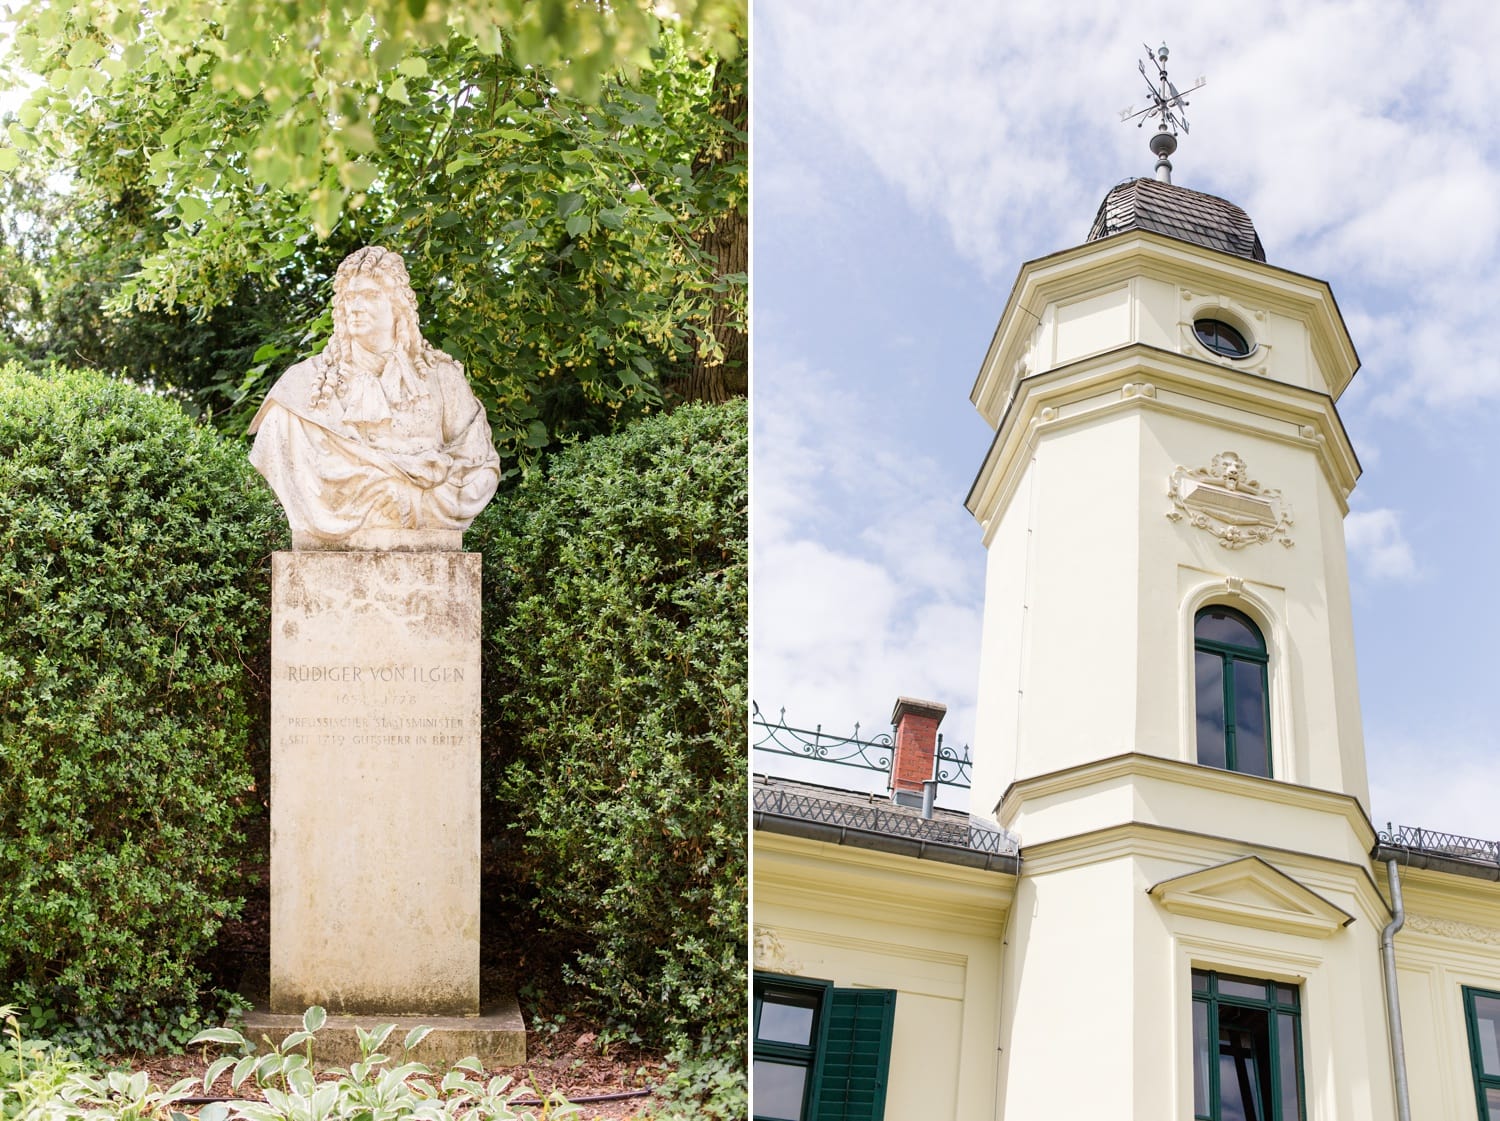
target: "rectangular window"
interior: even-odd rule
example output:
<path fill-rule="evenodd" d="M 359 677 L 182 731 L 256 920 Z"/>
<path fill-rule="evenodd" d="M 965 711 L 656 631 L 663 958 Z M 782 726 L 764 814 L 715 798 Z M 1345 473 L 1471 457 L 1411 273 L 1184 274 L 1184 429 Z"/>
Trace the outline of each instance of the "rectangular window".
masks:
<path fill-rule="evenodd" d="M 895 1000 L 893 990 L 835 988 L 829 982 L 757 973 L 754 978 L 752 1100 L 754 1121 L 879 1121 L 883 1118 Z"/>
<path fill-rule="evenodd" d="M 1197 1121 L 1303 1121 L 1305 1114 L 1301 1052 L 1299 992 L 1292 985 L 1193 969 L 1193 1038 L 1194 1116 Z"/>
<path fill-rule="evenodd" d="M 1478 1114 L 1481 1121 L 1500 1121 L 1500 993 L 1464 987 L 1463 991 L 1467 1029 L 1478 1105 Z"/>

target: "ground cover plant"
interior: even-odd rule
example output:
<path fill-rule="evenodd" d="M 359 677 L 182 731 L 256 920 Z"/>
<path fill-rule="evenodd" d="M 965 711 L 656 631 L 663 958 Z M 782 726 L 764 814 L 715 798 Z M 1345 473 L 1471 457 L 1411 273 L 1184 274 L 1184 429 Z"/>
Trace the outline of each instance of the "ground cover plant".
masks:
<path fill-rule="evenodd" d="M 695 1075 L 673 1070 L 587 1031 L 576 1035 L 547 1022 L 530 1035 L 526 1065 L 487 1071 L 473 1058 L 435 1069 L 421 1063 L 399 1062 L 386 1052 L 420 1038 L 425 1028 L 401 1034 L 381 1024 L 362 1034 L 362 1060 L 342 1069 L 316 1064 L 323 1010 L 308 1009 L 301 1028 L 280 1040 L 249 1040 L 235 1030 L 213 1029 L 203 1032 L 183 1055 L 126 1061 L 83 1061 L 55 1043 L 29 1038 L 13 1009 L 0 1005 L 0 1119 L 24 1118 L 91 1121 L 228 1121 L 229 1117 L 258 1121 L 319 1121 L 323 1118 L 467 1117 L 497 1121 L 680 1121 L 743 1118 L 747 1112 L 743 1085 L 708 1087 Z M 559 1090 L 553 1080 L 558 1071 L 590 1064 L 590 1052 L 616 1071 L 577 1092 Z"/>

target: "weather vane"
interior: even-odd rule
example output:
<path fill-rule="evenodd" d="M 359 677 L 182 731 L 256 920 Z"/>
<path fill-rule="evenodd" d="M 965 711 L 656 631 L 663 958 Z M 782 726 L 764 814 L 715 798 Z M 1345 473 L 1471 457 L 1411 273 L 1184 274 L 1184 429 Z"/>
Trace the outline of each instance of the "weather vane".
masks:
<path fill-rule="evenodd" d="M 1185 94 L 1178 91 L 1167 76 L 1168 49 L 1164 43 L 1155 52 L 1146 44 L 1146 60 L 1137 64 L 1147 86 L 1150 102 L 1144 109 L 1127 108 L 1121 112 L 1122 122 L 1139 117 L 1138 128 L 1153 116 L 1160 118 L 1158 129 L 1149 142 L 1150 149 L 1157 158 L 1155 177 L 1162 182 L 1170 183 L 1172 166 L 1168 158 L 1177 148 L 1177 132 L 1189 133 L 1190 129 L 1184 110 L 1187 105 L 1186 94 L 1195 92 L 1207 83 L 1201 75 Z M 1157 78 L 1153 81 L 1147 66 L 1148 61 L 1157 72 Z"/>

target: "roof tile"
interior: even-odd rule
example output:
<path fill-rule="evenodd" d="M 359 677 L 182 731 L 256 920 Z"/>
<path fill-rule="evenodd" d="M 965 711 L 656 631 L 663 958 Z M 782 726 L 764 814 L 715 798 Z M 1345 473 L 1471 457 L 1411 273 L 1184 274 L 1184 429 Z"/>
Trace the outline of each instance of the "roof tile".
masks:
<path fill-rule="evenodd" d="M 1137 178 L 1118 185 L 1108 192 L 1099 209 L 1087 239 L 1091 241 L 1134 229 L 1151 231 L 1223 252 L 1265 262 L 1265 253 L 1251 220 L 1241 208 L 1221 198 L 1148 178 Z"/>

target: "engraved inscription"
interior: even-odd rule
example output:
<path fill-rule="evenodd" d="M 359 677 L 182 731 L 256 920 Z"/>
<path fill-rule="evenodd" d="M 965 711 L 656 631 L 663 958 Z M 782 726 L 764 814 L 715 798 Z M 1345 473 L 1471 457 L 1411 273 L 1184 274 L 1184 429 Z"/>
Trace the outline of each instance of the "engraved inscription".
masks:
<path fill-rule="evenodd" d="M 410 687 L 424 685 L 464 685 L 468 667 L 437 662 L 408 664 L 289 662 L 278 667 L 277 679 L 288 687 L 305 686 L 308 697 L 324 710 L 320 715 L 306 715 L 306 706 L 293 701 L 275 720 L 278 739 L 286 746 L 348 748 L 409 748 L 455 746 L 478 734 L 478 718 L 417 712 L 426 696 Z"/>
<path fill-rule="evenodd" d="M 465 679 L 465 667 L 448 665 L 394 665 L 308 664 L 291 663 L 284 667 L 284 680 L 299 682 L 359 683 L 363 682 L 428 684 L 463 683 Z"/>

